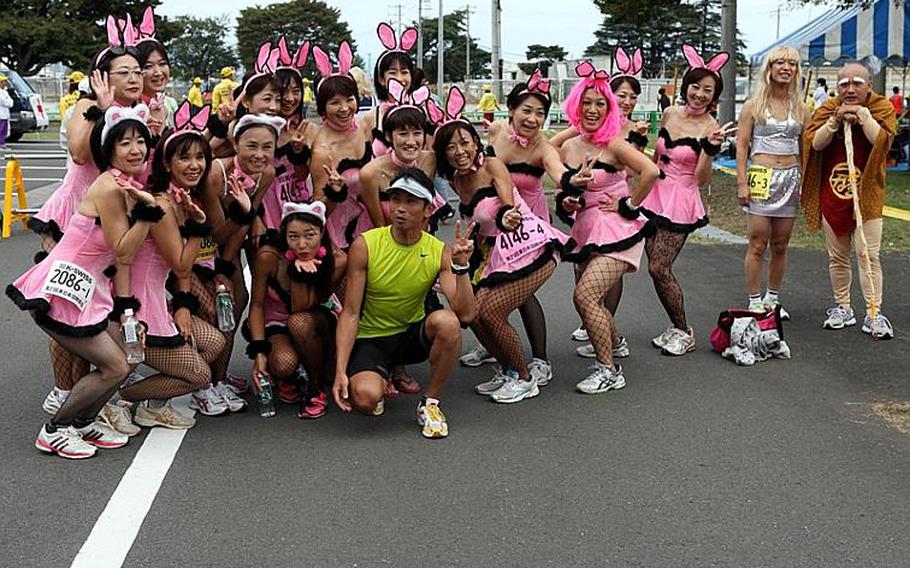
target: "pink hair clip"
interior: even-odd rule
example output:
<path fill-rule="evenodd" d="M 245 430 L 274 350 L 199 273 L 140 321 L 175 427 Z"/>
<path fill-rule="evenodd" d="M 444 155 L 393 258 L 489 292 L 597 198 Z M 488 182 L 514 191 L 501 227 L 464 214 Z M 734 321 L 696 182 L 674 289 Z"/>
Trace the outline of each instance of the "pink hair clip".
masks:
<path fill-rule="evenodd" d="M 393 106 L 387 111 L 387 116 L 396 111 L 403 108 L 416 108 L 420 109 L 420 105 L 424 103 L 430 99 L 430 91 L 427 86 L 423 86 L 409 94 L 402 83 L 396 79 L 390 77 L 387 88 L 394 102 Z"/>
<path fill-rule="evenodd" d="M 406 28 L 398 39 L 392 27 L 388 23 L 382 22 L 377 27 L 377 34 L 385 50 L 377 60 L 377 67 L 385 56 L 394 52 L 408 52 L 413 48 L 418 39 L 418 32 L 416 28 L 412 27 Z"/>
<path fill-rule="evenodd" d="M 303 42 L 292 57 L 288 49 L 285 36 L 281 36 L 277 43 L 279 55 L 278 63 L 280 68 L 285 69 L 290 69 L 296 71 L 299 75 L 301 69 L 306 65 L 310 50 L 310 45 L 309 41 Z"/>
<path fill-rule="evenodd" d="M 260 47 L 254 66 L 254 74 L 250 79 L 245 82 L 241 92 L 245 94 L 248 86 L 255 80 L 261 77 L 273 74 L 276 70 L 280 54 L 278 49 L 273 49 L 270 42 L 265 42 Z"/>
<path fill-rule="evenodd" d="M 706 63 L 693 46 L 683 43 L 682 50 L 684 55 L 691 69 L 705 68 L 716 74 L 722 69 L 730 58 L 729 52 L 719 52 Z"/>
<path fill-rule="evenodd" d="M 616 62 L 616 66 L 620 72 L 619 76 L 634 76 L 640 73 L 643 68 L 643 62 L 642 53 L 640 48 L 636 48 L 631 58 L 621 46 L 615 50 L 614 57 Z"/>
<path fill-rule="evenodd" d="M 429 119 L 435 124 L 441 126 L 458 120 L 470 125 L 468 121 L 461 117 L 462 110 L 464 109 L 466 102 L 463 92 L 456 86 L 451 86 L 447 97 L 445 110 L 441 109 L 432 99 L 428 99 L 426 103 Z"/>
<path fill-rule="evenodd" d="M 165 152 L 170 143 L 178 136 L 185 134 L 194 134 L 201 137 L 209 119 L 211 112 L 211 105 L 206 105 L 193 116 L 191 111 L 192 106 L 186 99 L 178 109 L 174 116 L 175 129 L 167 138 L 163 146 Z"/>
<path fill-rule="evenodd" d="M 342 75 L 350 77 L 353 80 L 349 73 L 353 62 L 353 54 L 349 43 L 345 39 L 339 46 L 337 57 L 338 61 L 338 66 L 337 71 L 333 72 L 333 68 L 328 54 L 318 45 L 314 46 L 312 51 L 316 67 L 321 74 L 321 78 L 317 90 L 324 80 L 329 77 Z"/>

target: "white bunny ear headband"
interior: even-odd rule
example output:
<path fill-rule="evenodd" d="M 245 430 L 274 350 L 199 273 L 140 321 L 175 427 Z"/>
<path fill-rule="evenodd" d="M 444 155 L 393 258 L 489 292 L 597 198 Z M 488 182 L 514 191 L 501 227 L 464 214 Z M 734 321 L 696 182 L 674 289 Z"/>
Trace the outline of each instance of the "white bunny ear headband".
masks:
<path fill-rule="evenodd" d="M 337 55 L 338 63 L 337 71 L 334 71 L 328 54 L 318 45 L 313 47 L 313 55 L 317 69 L 322 75 L 316 90 L 318 91 L 321 85 L 326 78 L 333 76 L 347 76 L 353 80 L 349 73 L 352 66 L 353 58 L 352 50 L 348 41 L 344 40 L 339 46 Z"/>
<path fill-rule="evenodd" d="M 385 50 L 379 57 L 376 64 L 377 69 L 386 55 L 396 52 L 407 52 L 411 50 L 418 40 L 418 32 L 416 28 L 412 27 L 406 28 L 398 39 L 393 29 L 388 23 L 382 22 L 377 27 L 377 34 Z"/>
<path fill-rule="evenodd" d="M 236 139 L 236 133 L 246 126 L 253 125 L 263 125 L 272 128 L 278 137 L 286 124 L 286 120 L 277 116 L 271 116 L 263 114 L 255 114 L 249 113 L 237 120 L 233 129 L 232 134 Z"/>
<path fill-rule="evenodd" d="M 265 42 L 260 47 L 254 66 L 254 74 L 248 80 L 244 82 L 241 92 L 245 94 L 248 87 L 253 81 L 261 77 L 273 74 L 277 68 L 280 55 L 279 49 L 273 49 L 270 42 Z"/>
<path fill-rule="evenodd" d="M 310 204 L 304 203 L 286 202 L 282 208 L 282 221 L 287 217 L 293 214 L 306 214 L 311 215 L 320 220 L 323 226 L 325 226 L 326 218 L 326 207 L 324 203 L 320 201 L 315 201 Z"/>
<path fill-rule="evenodd" d="M 137 122 L 141 124 L 143 129 L 148 133 L 148 128 L 146 122 L 150 113 L 149 108 L 144 104 L 138 104 L 132 107 L 111 106 L 105 113 L 104 118 L 104 124 L 102 128 L 100 140 L 102 146 L 103 146 L 111 131 L 116 125 L 128 120 Z"/>
<path fill-rule="evenodd" d="M 390 78 L 388 82 L 387 88 L 395 104 L 387 112 L 386 116 L 390 115 L 396 111 L 405 108 L 415 108 L 422 110 L 420 106 L 430 99 L 430 91 L 427 86 L 423 86 L 416 90 L 412 93 L 408 94 L 403 84 L 396 79 Z"/>

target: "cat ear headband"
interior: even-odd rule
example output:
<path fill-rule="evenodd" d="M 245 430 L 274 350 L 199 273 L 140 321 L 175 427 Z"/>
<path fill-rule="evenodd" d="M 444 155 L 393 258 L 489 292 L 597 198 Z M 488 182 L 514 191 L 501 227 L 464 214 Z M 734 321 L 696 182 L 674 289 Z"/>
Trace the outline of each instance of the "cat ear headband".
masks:
<path fill-rule="evenodd" d="M 621 73 L 615 76 L 634 76 L 640 73 L 643 67 L 642 53 L 640 48 L 636 48 L 631 58 L 622 47 L 618 47 L 613 55 L 616 62 L 616 66 Z"/>
<path fill-rule="evenodd" d="M 254 67 L 254 75 L 250 79 L 245 82 L 241 92 L 245 94 L 248 86 L 254 81 L 259 78 L 273 74 L 276 70 L 280 55 L 278 49 L 273 49 L 270 42 L 265 42 L 260 47 Z"/>
<path fill-rule="evenodd" d="M 435 124 L 440 126 L 457 121 L 461 121 L 470 126 L 470 123 L 465 119 L 461 117 L 461 113 L 465 106 L 465 98 L 463 93 L 457 86 L 453 85 L 450 89 L 447 97 L 445 110 L 441 109 L 432 99 L 427 99 L 426 104 L 429 118 Z"/>
<path fill-rule="evenodd" d="M 165 152 L 169 144 L 178 136 L 189 133 L 197 135 L 201 137 L 206 126 L 211 112 L 211 106 L 207 105 L 198 111 L 195 115 L 191 115 L 191 104 L 186 99 L 178 109 L 174 116 L 175 129 L 168 137 L 165 141 L 163 148 Z"/>
<path fill-rule="evenodd" d="M 236 121 L 232 134 L 236 137 L 236 133 L 242 128 L 248 125 L 263 125 L 274 129 L 276 136 L 280 136 L 282 130 L 286 124 L 286 120 L 277 116 L 271 116 L 263 114 L 256 114 L 248 113 Z"/>
<path fill-rule="evenodd" d="M 311 204 L 303 203 L 287 202 L 283 205 L 281 219 L 283 220 L 290 215 L 295 214 L 308 214 L 318 218 L 324 227 L 326 220 L 326 207 L 324 203 L 320 201 L 315 201 Z"/>
<path fill-rule="evenodd" d="M 379 57 L 376 64 L 378 68 L 383 58 L 390 53 L 399 52 L 406 52 L 411 50 L 418 40 L 418 32 L 416 28 L 412 27 L 406 28 L 402 33 L 400 38 L 397 38 L 393 29 L 388 23 L 382 22 L 377 27 L 377 34 L 385 50 Z"/>
<path fill-rule="evenodd" d="M 138 104 L 132 107 L 111 106 L 105 113 L 104 118 L 104 125 L 101 132 L 100 141 L 101 145 L 103 146 L 112 129 L 120 123 L 129 120 L 140 122 L 147 132 L 148 130 L 146 123 L 150 113 L 149 108 L 144 104 Z"/>
<path fill-rule="evenodd" d="M 328 54 L 318 45 L 313 47 L 313 54 L 316 66 L 321 75 L 321 79 L 317 85 L 317 91 L 324 80 L 331 76 L 347 76 L 353 80 L 349 73 L 352 66 L 353 56 L 350 45 L 345 39 L 339 46 L 337 57 L 338 61 L 338 66 L 337 71 L 333 72 L 333 68 Z"/>
<path fill-rule="evenodd" d="M 691 69 L 705 68 L 716 74 L 722 69 L 730 58 L 729 52 L 719 52 L 706 63 L 693 46 L 683 43 L 682 50 L 684 55 Z"/>
<path fill-rule="evenodd" d="M 394 112 L 403 108 L 416 108 L 420 109 L 420 105 L 430 99 L 430 91 L 428 87 L 423 86 L 412 93 L 408 94 L 403 84 L 396 79 L 390 78 L 388 82 L 387 88 L 395 104 L 387 111 L 386 116 L 390 115 Z"/>
<path fill-rule="evenodd" d="M 287 47 L 285 36 L 281 36 L 278 41 L 278 47 L 279 57 L 278 61 L 280 69 L 290 69 L 295 71 L 300 75 L 300 71 L 305 65 L 309 56 L 310 48 L 310 44 L 307 40 L 300 46 L 292 57 Z"/>

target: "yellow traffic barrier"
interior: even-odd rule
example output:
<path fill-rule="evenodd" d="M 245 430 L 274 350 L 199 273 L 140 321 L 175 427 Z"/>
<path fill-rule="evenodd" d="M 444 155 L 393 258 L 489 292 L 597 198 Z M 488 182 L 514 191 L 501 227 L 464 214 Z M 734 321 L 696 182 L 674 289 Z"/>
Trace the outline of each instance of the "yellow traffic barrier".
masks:
<path fill-rule="evenodd" d="M 27 221 L 30 215 L 18 212 L 28 209 L 26 193 L 21 167 L 18 161 L 10 155 L 5 170 L 4 199 L 2 230 L 1 238 L 9 238 L 11 235 L 11 227 L 14 222 L 21 221 L 25 230 L 27 230 Z M 14 190 L 18 195 L 18 209 L 14 213 L 13 206 L 13 194 Z"/>

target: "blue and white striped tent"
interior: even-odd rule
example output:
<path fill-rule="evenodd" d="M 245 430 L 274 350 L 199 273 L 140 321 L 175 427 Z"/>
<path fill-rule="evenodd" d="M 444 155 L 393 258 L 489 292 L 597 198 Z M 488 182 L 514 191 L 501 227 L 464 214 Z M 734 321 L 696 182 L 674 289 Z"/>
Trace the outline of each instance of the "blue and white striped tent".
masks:
<path fill-rule="evenodd" d="M 866 10 L 856 7 L 844 10 L 832 10 L 785 37 L 778 40 L 763 50 L 750 56 L 750 66 L 759 67 L 765 55 L 776 46 L 789 45 L 798 49 L 803 60 L 815 66 L 827 62 L 834 64 L 847 59 L 862 60 L 873 55 L 884 61 L 888 60 L 903 65 L 910 59 L 910 10 L 906 10 L 903 0 L 895 4 L 894 0 L 878 0 Z"/>

